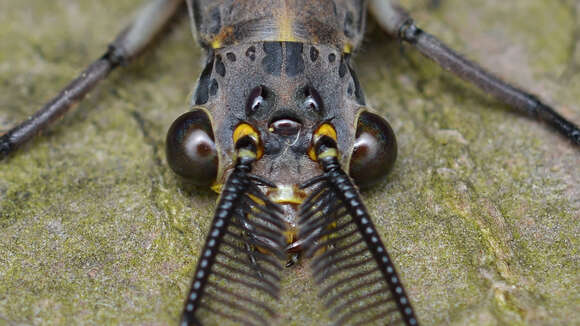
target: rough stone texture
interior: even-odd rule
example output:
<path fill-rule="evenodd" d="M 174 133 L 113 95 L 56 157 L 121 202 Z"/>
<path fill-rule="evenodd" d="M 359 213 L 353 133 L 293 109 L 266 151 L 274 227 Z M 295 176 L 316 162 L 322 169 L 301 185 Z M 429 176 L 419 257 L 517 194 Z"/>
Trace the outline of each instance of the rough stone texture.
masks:
<path fill-rule="evenodd" d="M 386 38 L 371 25 L 369 38 L 357 57 L 357 67 L 369 102 L 391 120 L 399 140 L 399 158 L 389 179 L 363 195 L 398 268 L 424 325 L 533 325 L 580 324 L 579 270 L 580 152 L 560 136 L 531 120 L 521 116 L 443 71 L 411 49 Z M 172 120 L 187 109 L 186 99 L 200 71 L 200 50 L 194 45 L 185 21 L 175 27 L 159 47 L 122 72 L 116 72 L 70 115 L 11 159 L 0 163 L 0 325 L 140 324 L 147 325 L 175 324 L 209 223 L 216 196 L 208 191 L 180 186 L 168 168 L 164 155 L 164 135 Z M 500 75 L 536 93 L 575 122 L 580 124 L 580 4 L 573 0 L 471 0 L 408 0 L 404 2 L 421 26 Z M 103 50 L 141 0 L 72 1 L 5 0 L 0 11 L 0 130 L 5 130 L 34 111 Z M 302 317 L 283 323 L 290 325 L 316 324 L 321 314 L 317 306 L 296 298 L 310 286 L 304 267 L 285 271 L 290 280 L 283 286 L 289 297 L 282 305 L 291 315 L 297 310 Z"/>

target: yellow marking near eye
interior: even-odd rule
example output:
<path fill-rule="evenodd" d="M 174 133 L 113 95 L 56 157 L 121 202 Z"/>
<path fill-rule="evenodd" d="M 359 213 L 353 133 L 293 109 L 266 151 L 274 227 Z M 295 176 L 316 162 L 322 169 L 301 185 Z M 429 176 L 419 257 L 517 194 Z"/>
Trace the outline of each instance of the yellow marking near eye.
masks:
<path fill-rule="evenodd" d="M 313 144 L 322 136 L 327 136 L 331 138 L 337 143 L 337 136 L 335 128 L 329 123 L 324 123 L 315 131 L 312 144 Z M 318 159 L 317 155 L 316 155 L 314 147 L 311 145 L 308 151 L 308 155 L 313 161 L 317 161 Z M 323 157 L 331 155 L 330 149 L 324 152 L 330 152 Z M 337 155 L 338 154 L 335 149 L 333 154 Z"/>
<path fill-rule="evenodd" d="M 217 39 L 215 39 L 211 42 L 211 46 L 214 50 L 215 49 L 221 48 L 222 44 L 221 40 L 220 40 L 216 38 Z"/>
<path fill-rule="evenodd" d="M 238 125 L 234 131 L 233 136 L 233 140 L 234 144 L 240 139 L 243 137 L 248 135 L 254 139 L 257 139 L 258 137 L 256 130 L 250 125 L 245 123 L 241 123 L 243 124 Z"/>
<path fill-rule="evenodd" d="M 210 188 L 215 192 L 218 194 L 221 194 L 223 186 L 223 183 L 216 183 L 212 184 Z"/>
<path fill-rule="evenodd" d="M 246 123 L 241 123 L 243 124 L 238 125 L 234 131 L 233 136 L 233 143 L 236 144 L 242 137 L 248 136 L 253 139 L 256 144 L 257 150 L 255 154 L 256 159 L 260 159 L 263 154 L 263 148 L 261 144 L 259 135 L 255 128 L 250 125 Z M 248 150 L 240 150 L 237 155 L 241 155 L 243 154 L 249 157 L 252 157 L 247 153 L 244 152 Z"/>
<path fill-rule="evenodd" d="M 352 48 L 353 48 L 352 44 L 348 43 L 346 43 L 343 48 L 343 53 L 348 54 L 350 54 L 352 52 Z"/>
<path fill-rule="evenodd" d="M 211 40 L 210 46 L 214 49 L 218 49 L 222 47 L 223 45 L 224 40 L 229 37 L 233 34 L 233 28 L 230 26 L 222 28 L 222 29 L 219 34 L 218 33 L 212 41 Z"/>
<path fill-rule="evenodd" d="M 319 127 L 315 133 L 316 134 L 314 135 L 319 137 L 324 135 L 328 136 L 334 140 L 337 141 L 337 136 L 336 131 L 332 125 L 328 123 L 325 123 Z"/>

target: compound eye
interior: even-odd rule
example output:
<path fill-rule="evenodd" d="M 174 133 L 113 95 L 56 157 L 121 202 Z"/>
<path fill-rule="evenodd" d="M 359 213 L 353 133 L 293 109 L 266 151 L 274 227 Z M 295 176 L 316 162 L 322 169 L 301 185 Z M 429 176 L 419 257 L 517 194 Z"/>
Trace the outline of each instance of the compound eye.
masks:
<path fill-rule="evenodd" d="M 395 136 L 391 127 L 387 121 L 378 115 L 368 112 L 364 112 L 360 114 L 357 125 L 356 138 L 352 155 L 350 161 L 350 169 L 349 173 L 359 187 L 364 188 L 369 187 L 379 182 L 389 173 L 393 166 L 397 155 L 397 146 Z"/>
<path fill-rule="evenodd" d="M 218 156 L 210 120 L 206 112 L 200 109 L 196 109 L 182 115 L 175 120 L 168 131 L 166 142 L 166 154 L 168 162 L 172 170 L 177 174 L 191 182 L 197 185 L 209 185 L 216 180 L 218 168 Z"/>

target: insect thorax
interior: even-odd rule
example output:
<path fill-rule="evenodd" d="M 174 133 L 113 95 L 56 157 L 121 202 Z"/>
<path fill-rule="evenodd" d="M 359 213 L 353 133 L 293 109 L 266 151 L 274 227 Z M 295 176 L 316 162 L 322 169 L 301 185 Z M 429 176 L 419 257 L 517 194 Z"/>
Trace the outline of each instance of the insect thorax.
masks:
<path fill-rule="evenodd" d="M 198 33 L 199 40 L 205 48 L 217 48 L 233 44 L 258 42 L 263 41 L 287 41 L 324 44 L 347 50 L 346 53 L 358 46 L 362 39 L 364 30 L 366 13 L 366 0 L 336 0 L 332 1 L 290 0 L 246 0 L 242 1 L 222 0 L 200 0 L 193 1 L 195 26 Z"/>

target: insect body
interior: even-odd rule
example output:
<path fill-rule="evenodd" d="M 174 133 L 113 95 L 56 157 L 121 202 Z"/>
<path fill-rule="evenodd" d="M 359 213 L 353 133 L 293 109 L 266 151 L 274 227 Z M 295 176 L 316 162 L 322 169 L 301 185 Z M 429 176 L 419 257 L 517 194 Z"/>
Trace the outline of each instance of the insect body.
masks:
<path fill-rule="evenodd" d="M 340 324 L 418 324 L 408 297 L 352 181 L 344 171 L 350 168 L 351 176 L 361 185 L 372 185 L 389 171 L 396 157 L 396 142 L 391 128 L 385 120 L 367 111 L 363 93 L 350 62 L 351 53 L 361 41 L 365 20 L 365 3 L 357 1 L 317 2 L 306 1 L 236 2 L 195 1 L 192 8 L 201 43 L 208 51 L 208 58 L 193 98 L 194 110 L 185 114 L 174 123 L 168 134 L 167 151 L 169 164 L 179 175 L 201 184 L 215 181 L 214 187 L 223 192 L 183 311 L 183 325 L 205 324 L 210 316 L 219 316 L 248 325 L 271 323 L 276 314 L 269 305 L 272 298 L 278 298 L 280 275 L 268 252 L 284 259 L 286 251 L 290 254 L 289 267 L 306 251 L 306 256 L 314 256 L 313 277 L 324 287 L 320 293 L 335 310 L 334 319 Z M 257 301 L 258 294 L 248 295 L 252 290 L 268 294 L 271 300 Z"/>
<path fill-rule="evenodd" d="M 310 247 L 313 258 L 312 268 L 315 272 L 314 277 L 325 277 L 323 272 L 328 269 L 332 264 L 340 259 L 341 255 L 333 256 L 340 246 L 334 247 L 332 244 L 327 246 L 324 242 L 324 238 L 319 238 L 323 240 L 318 242 L 318 248 L 303 240 L 308 239 L 310 233 L 308 231 L 317 231 L 317 224 L 325 226 L 321 229 L 337 233 L 333 236 L 327 237 L 325 240 L 332 241 L 340 236 L 338 232 L 344 231 L 349 232 L 354 229 L 348 229 L 348 225 L 343 229 L 336 231 L 341 225 L 340 221 L 334 225 L 333 220 L 328 219 L 344 213 L 344 208 L 336 209 L 338 207 L 328 206 L 324 203 L 331 202 L 339 204 L 341 200 L 334 194 L 330 187 L 331 180 L 317 180 L 321 183 L 316 183 L 303 189 L 298 189 L 298 187 L 281 187 L 276 184 L 269 184 L 268 180 L 264 181 L 263 179 L 271 179 L 277 177 L 268 173 L 263 173 L 264 169 L 269 172 L 267 165 L 277 161 L 272 158 L 274 149 L 266 147 L 273 145 L 276 139 L 265 139 L 269 132 L 280 137 L 283 141 L 278 141 L 283 145 L 293 144 L 294 139 L 292 137 L 298 129 L 306 134 L 310 133 L 311 137 L 310 141 L 303 147 L 307 152 L 308 158 L 304 160 L 305 164 L 311 168 L 311 173 L 319 176 L 324 169 L 317 158 L 316 145 L 321 147 L 317 149 L 322 153 L 326 152 L 321 148 L 324 146 L 329 147 L 332 143 L 332 129 L 320 128 L 324 123 L 313 126 L 304 126 L 304 120 L 297 121 L 297 116 L 286 116 L 282 115 L 278 117 L 273 117 L 272 121 L 268 121 L 268 123 L 260 127 L 259 138 L 254 138 L 252 131 L 252 124 L 247 129 L 242 123 L 242 121 L 236 121 L 235 125 L 229 126 L 215 130 L 218 128 L 207 128 L 213 124 L 207 122 L 210 116 L 217 122 L 223 119 L 215 119 L 215 114 L 220 112 L 225 114 L 226 110 L 214 110 L 208 114 L 204 109 L 196 110 L 192 113 L 195 124 L 191 130 L 202 131 L 195 134 L 201 137 L 197 139 L 202 142 L 193 142 L 199 144 L 203 144 L 202 149 L 209 149 L 206 153 L 210 153 L 209 160 L 207 156 L 197 156 L 198 162 L 204 163 L 207 170 L 215 169 L 215 176 L 219 176 L 219 182 L 224 183 L 228 175 L 232 174 L 235 169 L 234 167 L 235 159 L 239 157 L 245 158 L 246 153 L 256 151 L 256 156 L 261 158 L 252 163 L 252 173 L 257 174 L 262 177 L 254 179 L 250 176 L 241 177 L 241 174 L 233 174 L 236 178 L 232 179 L 247 183 L 245 192 L 238 190 L 233 192 L 238 193 L 242 193 L 246 203 L 256 210 L 264 209 L 266 216 L 263 218 L 272 217 L 269 225 L 267 218 L 264 226 L 267 228 L 260 233 L 254 232 L 260 236 L 251 238 L 252 233 L 244 229 L 251 223 L 260 223 L 260 217 L 257 216 L 259 212 L 252 210 L 241 213 L 242 216 L 237 223 L 240 227 L 234 231 L 232 237 L 239 236 L 242 240 L 235 240 L 239 246 L 240 243 L 245 251 L 241 257 L 242 268 L 249 268 L 252 275 L 263 274 L 258 277 L 258 283 L 262 285 L 265 291 L 260 290 L 249 293 L 256 294 L 256 298 L 260 298 L 260 294 L 266 293 L 275 288 L 270 286 L 273 280 L 268 273 L 269 267 L 261 267 L 262 260 L 269 260 L 274 259 L 275 255 L 281 253 L 285 255 L 285 250 L 276 250 L 281 246 L 295 245 L 291 249 L 297 249 L 293 252 L 300 252 L 309 256 L 308 250 Z M 255 101 L 251 101 L 249 105 L 247 100 L 252 93 L 259 94 L 259 96 L 251 97 L 255 99 L 263 98 L 255 102 L 260 104 L 258 107 L 272 104 L 268 100 L 266 84 L 263 88 L 250 87 L 250 85 L 244 85 L 251 89 L 250 94 L 242 94 L 236 104 L 242 103 L 239 111 L 244 111 L 240 114 L 246 114 L 246 107 L 253 108 Z M 222 61 L 226 69 L 224 77 L 230 76 L 233 70 L 235 73 L 235 67 L 229 64 L 233 61 L 228 61 L 226 47 L 221 45 L 215 48 L 209 57 L 214 59 L 210 76 L 206 73 L 201 76 L 216 77 L 216 82 L 219 82 L 219 72 L 216 68 L 216 55 L 221 55 Z M 313 92 L 307 88 L 299 88 L 298 85 L 292 85 L 296 90 L 297 94 L 293 94 L 295 100 L 301 96 L 301 101 L 296 101 L 296 107 L 303 108 L 310 107 L 310 104 L 314 104 L 315 109 L 317 104 L 323 103 L 323 108 L 328 110 L 328 100 L 326 97 L 323 102 L 315 100 L 316 96 L 312 96 Z M 209 106 L 213 103 L 219 102 L 215 97 L 222 96 L 220 92 L 223 91 L 224 85 L 220 84 L 216 88 L 215 83 L 212 82 L 212 78 L 208 78 L 207 82 L 207 88 L 208 102 L 202 104 L 198 102 L 198 106 L 204 105 Z M 264 231 L 278 233 L 282 230 L 287 230 L 294 222 L 297 226 L 301 225 L 305 232 L 299 232 L 298 228 L 292 232 L 285 233 L 286 238 L 281 242 L 277 241 L 266 243 L 267 236 L 263 235 Z M 292 175 L 300 175 L 300 181 L 305 181 L 310 179 L 306 176 L 296 171 L 292 174 L 283 174 L 284 168 L 290 169 L 295 166 L 301 166 L 298 164 L 288 164 L 280 169 L 274 169 L 274 172 L 279 173 L 280 177 Z M 350 131 L 352 134 L 351 138 L 354 140 L 356 135 L 355 131 L 357 126 L 353 123 L 350 127 L 345 129 L 340 127 L 334 128 L 337 132 L 337 140 L 340 140 L 342 133 Z M 300 43 L 295 40 L 290 41 L 286 40 L 280 46 L 282 57 L 282 62 L 284 62 L 287 53 L 292 53 L 292 50 L 288 52 L 289 44 Z M 262 318 L 267 320 L 271 316 L 267 309 L 263 309 L 258 316 L 250 314 L 253 321 L 259 323 Z M 223 132 L 225 136 L 222 143 L 217 148 L 216 156 L 211 155 L 212 141 L 214 145 L 221 140 L 211 138 L 218 137 L 219 132 Z M 325 213 L 324 215 L 319 215 L 318 222 L 315 218 L 310 225 L 308 215 L 316 208 Z M 310 58 L 306 56 L 311 53 L 305 53 L 305 49 L 315 43 L 311 42 L 305 42 L 302 52 L 305 63 L 311 64 Z M 345 155 L 341 159 L 343 166 L 348 161 L 349 149 L 337 151 L 341 155 Z M 337 313 L 337 319 L 347 323 L 353 320 L 345 320 L 349 317 L 345 315 L 344 310 Z M 238 150 L 245 151 L 245 155 L 237 155 L 234 140 L 236 138 L 241 142 Z M 374 119 L 372 115 L 362 116 L 365 120 L 364 125 L 372 125 Z M 269 47 L 277 48 L 276 43 L 280 42 L 280 39 L 272 38 L 266 38 L 270 43 Z M 292 201 L 302 201 L 305 209 L 294 209 Z M 344 299 L 339 296 L 339 299 L 345 300 L 342 304 L 351 302 L 352 299 L 357 299 L 357 293 L 352 293 L 350 299 Z M 280 158 L 278 162 L 285 163 L 287 156 L 288 152 L 284 153 L 280 151 Z M 335 70 L 333 75 L 325 76 L 321 76 L 318 78 L 340 77 L 340 71 Z M 335 46 L 332 50 L 338 54 L 344 52 L 344 47 Z M 238 55 L 235 56 L 238 63 L 241 57 L 246 59 L 245 52 L 238 51 Z M 264 47 L 258 47 L 256 52 L 261 56 L 265 56 L 265 52 Z M 281 78 L 288 78 L 286 71 L 280 65 Z M 312 192 L 316 195 L 308 200 L 302 197 L 308 193 Z M 381 285 L 379 283 L 376 288 L 366 292 L 367 294 L 375 292 L 381 289 Z M 231 164 L 220 165 L 216 170 L 215 160 L 212 158 L 216 158 L 220 164 L 227 162 Z M 229 144 L 230 151 L 226 153 L 219 147 L 228 148 L 222 144 Z M 277 216 L 282 219 L 282 226 L 278 228 L 276 220 Z M 214 173 L 208 173 L 204 175 L 210 180 L 214 178 Z M 363 260 L 370 257 L 362 254 L 355 256 Z M 289 85 L 283 85 L 276 89 L 277 93 L 281 89 L 287 89 Z M 279 25 L 271 23 L 269 31 L 276 30 L 273 28 Z M 323 58 L 329 62 L 328 57 L 319 56 L 316 60 L 323 60 Z M 208 316 L 212 317 L 212 312 L 207 313 L 207 311 L 203 314 L 204 318 Z M 251 248 L 247 251 L 243 243 L 249 243 Z M 353 263 L 360 263 L 363 268 L 366 262 L 360 260 Z M 354 99 L 355 103 L 360 104 L 360 100 L 355 95 Z M 269 196 L 260 200 L 259 193 Z M 316 144 L 315 140 L 317 134 L 321 144 Z M 348 68 L 345 75 L 351 77 L 351 72 Z M 205 43 L 209 48 L 213 48 L 211 42 Z M 336 59 L 344 56 L 335 56 L 337 65 L 341 62 Z M 199 178 L 201 175 L 190 175 L 188 177 Z M 353 252 L 361 251 L 361 247 L 356 247 Z M 253 43 L 261 43 L 256 39 L 252 40 L 248 39 Z M 270 95 L 278 95 L 270 88 Z M 200 93 L 198 92 L 195 97 L 196 100 L 199 100 Z M 341 168 L 347 171 L 352 170 L 345 166 Z M 233 296 L 226 296 L 226 298 L 221 297 L 221 299 L 231 299 Z M 344 25 L 336 24 L 340 26 L 339 31 L 343 30 Z M 241 165 L 242 169 L 249 162 L 245 162 Z M 231 26 L 231 24 L 225 24 L 220 27 L 226 27 Z M 233 134 L 238 130 L 238 136 L 235 138 Z M 217 304 L 216 308 L 222 308 L 225 306 Z M 222 38 L 222 42 L 227 43 L 227 38 Z M 208 13 L 214 20 L 216 15 Z M 329 100 L 339 101 L 339 98 L 332 98 Z M 356 114 L 353 114 L 353 121 L 356 121 Z M 256 114 L 264 113 L 256 109 Z M 282 207 L 283 213 L 279 212 L 278 208 Z M 255 65 L 261 64 L 264 68 L 266 65 L 257 62 Z M 254 191 L 256 195 L 251 195 L 250 190 Z M 218 258 L 218 262 L 227 263 L 227 261 L 219 260 Z M 240 225 L 240 221 L 244 223 L 249 223 L 246 225 Z M 87 274 L 92 275 L 96 272 L 91 271 Z M 248 313 L 246 311 L 243 315 L 247 318 Z M 331 137 L 330 141 L 323 136 Z M 252 7 L 253 11 L 257 11 L 256 7 Z M 274 96 L 275 101 L 273 103 L 279 103 Z M 308 127 L 308 133 L 303 131 Z M 271 127 L 276 132 L 270 132 Z M 319 94 L 320 92 L 317 87 L 315 89 Z M 247 215 L 248 221 L 243 220 Z M 201 256 L 199 262 L 201 263 L 203 258 Z M 348 86 L 345 93 L 348 95 Z M 234 85 L 229 88 L 236 89 Z M 361 239 L 357 238 L 353 241 L 358 241 Z M 307 264 L 310 260 L 306 259 L 305 261 Z M 231 313 L 237 312 L 235 308 Z M 200 24 L 201 20 L 195 19 Z M 324 50 L 325 46 L 319 45 Z M 287 96 L 286 100 L 293 97 Z M 347 213 L 344 218 L 349 218 Z M 239 90 L 243 86 L 237 86 Z M 293 142 L 287 142 L 290 138 Z M 386 289 L 383 293 L 389 293 Z M 271 33 L 274 34 L 279 36 L 279 33 Z M 341 302 L 337 303 L 340 308 Z M 248 78 L 244 76 L 245 82 Z M 208 25 L 211 26 L 211 19 Z M 236 38 L 236 45 L 239 45 Z M 235 49 L 235 46 L 228 48 Z M 213 293 L 219 296 L 220 293 Z M 225 32 L 225 36 L 230 35 Z M 215 95 L 210 94 L 215 91 Z M 461 217 L 456 220 L 461 221 Z M 304 15 L 298 15 L 300 18 Z M 263 152 L 260 154 L 260 148 Z M 244 274 L 238 273 L 238 276 Z M 184 308 L 187 310 L 187 304 Z M 244 121 L 249 122 L 255 123 L 252 121 Z M 175 164 L 171 165 L 176 168 Z M 285 185 L 282 181 L 280 184 Z M 222 207 L 223 203 L 218 206 Z M 328 294 L 325 299 L 329 298 Z M 264 37 L 263 33 L 260 37 Z M 218 75 L 215 75 L 216 70 Z M 331 119 L 330 123 L 334 122 Z M 236 128 L 241 126 L 241 129 Z M 294 180 L 289 180 L 289 183 Z M 197 272 L 194 276 L 197 277 Z M 411 295 L 411 300 L 414 298 Z M 318 189 L 317 191 L 311 189 Z M 316 233 L 314 237 L 317 238 Z M 330 296 L 332 299 L 332 292 Z M 344 22 L 346 22 L 346 16 Z M 277 203 L 281 205 L 275 205 Z M 208 295 L 206 298 L 210 298 Z"/>

